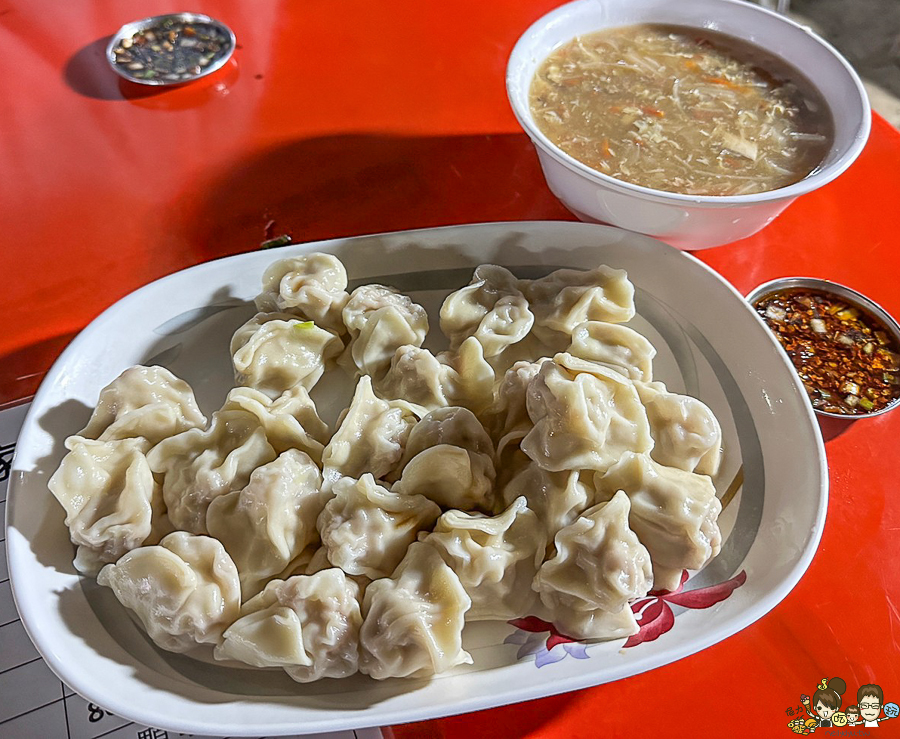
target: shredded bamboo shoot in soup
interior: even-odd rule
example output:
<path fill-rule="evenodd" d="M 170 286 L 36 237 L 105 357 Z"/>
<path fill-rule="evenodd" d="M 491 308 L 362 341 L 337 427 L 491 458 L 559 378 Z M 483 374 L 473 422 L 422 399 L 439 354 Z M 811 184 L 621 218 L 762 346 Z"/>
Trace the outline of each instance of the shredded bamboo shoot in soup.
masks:
<path fill-rule="evenodd" d="M 621 180 L 656 189 L 688 194 L 726 196 L 755 193 L 781 188 L 805 178 L 821 164 L 831 144 L 833 132 L 832 116 L 822 96 L 797 70 L 759 48 L 725 35 L 691 28 L 650 24 L 608 29 L 576 38 L 553 52 L 537 70 L 530 91 L 531 110 L 537 126 L 559 148 L 590 167 Z"/>

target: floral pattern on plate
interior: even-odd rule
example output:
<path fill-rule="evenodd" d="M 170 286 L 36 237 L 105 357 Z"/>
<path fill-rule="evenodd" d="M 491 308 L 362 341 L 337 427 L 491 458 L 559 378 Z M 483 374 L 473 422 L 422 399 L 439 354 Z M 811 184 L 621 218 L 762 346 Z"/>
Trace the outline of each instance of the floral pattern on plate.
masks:
<path fill-rule="evenodd" d="M 639 627 L 638 633 L 628 638 L 623 647 L 628 648 L 655 640 L 672 629 L 676 619 L 671 604 L 692 610 L 708 608 L 726 599 L 746 582 L 746 574 L 743 570 L 734 577 L 721 583 L 684 592 L 683 588 L 688 579 L 688 572 L 684 570 L 678 588 L 673 591 L 651 591 L 648 596 L 635 601 L 631 606 Z M 552 624 L 532 615 L 508 621 L 517 630 L 505 638 L 504 643 L 520 645 L 516 658 L 520 660 L 531 655 L 535 655 L 535 664 L 538 668 L 561 661 L 568 656 L 578 659 L 588 659 L 587 644 L 560 633 Z"/>

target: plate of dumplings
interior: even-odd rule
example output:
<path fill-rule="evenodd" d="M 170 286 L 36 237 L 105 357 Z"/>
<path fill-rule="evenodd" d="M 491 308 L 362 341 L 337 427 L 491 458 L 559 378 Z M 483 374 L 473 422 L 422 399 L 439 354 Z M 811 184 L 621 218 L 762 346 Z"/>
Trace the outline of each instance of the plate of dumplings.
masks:
<path fill-rule="evenodd" d="M 691 256 L 648 237 L 590 223 L 525 222 L 466 225 L 332 240 L 251 252 L 196 266 L 149 284 L 111 306 L 75 339 L 51 369 L 32 404 L 19 439 L 8 495 L 7 534 L 11 583 L 25 628 L 52 669 L 85 698 L 131 720 L 192 734 L 271 735 L 382 726 L 483 709 L 613 681 L 681 659 L 736 633 L 772 609 L 795 586 L 813 557 L 824 524 L 828 481 L 822 440 L 805 392 L 786 356 L 742 297 L 716 273 Z"/>

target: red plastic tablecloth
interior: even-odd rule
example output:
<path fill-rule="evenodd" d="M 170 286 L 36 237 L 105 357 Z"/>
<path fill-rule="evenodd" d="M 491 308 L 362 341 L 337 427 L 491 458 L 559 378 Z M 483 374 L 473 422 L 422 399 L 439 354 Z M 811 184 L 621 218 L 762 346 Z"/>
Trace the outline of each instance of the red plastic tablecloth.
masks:
<path fill-rule="evenodd" d="M 547 0 L 459 0 L 451 5 L 408 1 L 274 2 L 197 1 L 187 9 L 224 19 L 237 34 L 239 48 L 227 67 L 207 80 L 175 90 L 138 89 L 120 81 L 104 66 L 103 49 L 110 34 L 129 19 L 179 9 L 165 2 L 19 0 L 0 4 L 0 239 L 4 280 L 0 294 L 0 404 L 28 397 L 69 339 L 110 303 L 151 280 L 201 261 L 257 248 L 267 234 L 290 233 L 295 241 L 464 222 L 572 218 L 546 189 L 533 149 L 513 118 L 503 89 L 506 58 L 520 32 L 556 4 Z M 723 737 L 787 735 L 788 711 L 824 677 L 842 676 L 851 688 L 869 682 L 882 685 L 886 701 L 900 701 L 900 558 L 900 519 L 895 474 L 900 412 L 872 420 L 824 428 L 831 480 L 828 519 L 818 555 L 796 589 L 768 615 L 739 634 L 690 658 L 613 684 L 480 713 L 394 728 L 396 737 L 591 737 L 605 735 Z M 870 141 L 857 163 L 837 181 L 799 200 L 759 236 L 697 254 L 743 291 L 783 274 L 822 276 L 856 287 L 899 316 L 897 207 L 900 197 L 900 134 L 876 116 Z M 899 720 L 880 729 L 900 734 Z"/>

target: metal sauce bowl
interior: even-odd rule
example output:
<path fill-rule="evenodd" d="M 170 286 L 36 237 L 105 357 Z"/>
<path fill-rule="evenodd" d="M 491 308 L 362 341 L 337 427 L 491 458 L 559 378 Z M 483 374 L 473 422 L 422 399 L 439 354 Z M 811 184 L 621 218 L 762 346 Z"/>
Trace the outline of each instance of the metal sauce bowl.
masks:
<path fill-rule="evenodd" d="M 106 49 L 106 58 L 114 72 L 130 82 L 144 85 L 161 86 L 170 86 L 186 84 L 211 74 L 219 69 L 232 57 L 236 44 L 235 35 L 227 25 L 206 15 L 191 13 L 175 13 L 150 17 L 125 24 L 115 33 Z M 116 63 L 115 49 L 121 42 L 134 36 L 142 31 L 155 29 L 168 20 L 178 22 L 204 24 L 215 27 L 225 35 L 228 40 L 215 58 L 198 73 L 175 80 L 160 78 L 144 78 L 138 77 L 124 66 Z"/>
<path fill-rule="evenodd" d="M 900 324 L 886 311 L 879 305 L 859 292 L 838 283 L 823 279 L 804 277 L 778 278 L 762 284 L 749 293 L 746 298 L 752 307 L 759 300 L 772 294 L 792 289 L 811 289 L 835 296 L 870 316 L 883 325 L 885 331 L 900 345 Z M 850 421 L 878 416 L 888 412 L 900 406 L 900 400 L 896 400 L 883 409 L 865 413 L 845 414 L 835 413 L 814 408 L 815 413 L 822 416 Z M 780 341 L 777 341 L 780 349 L 784 351 Z"/>

